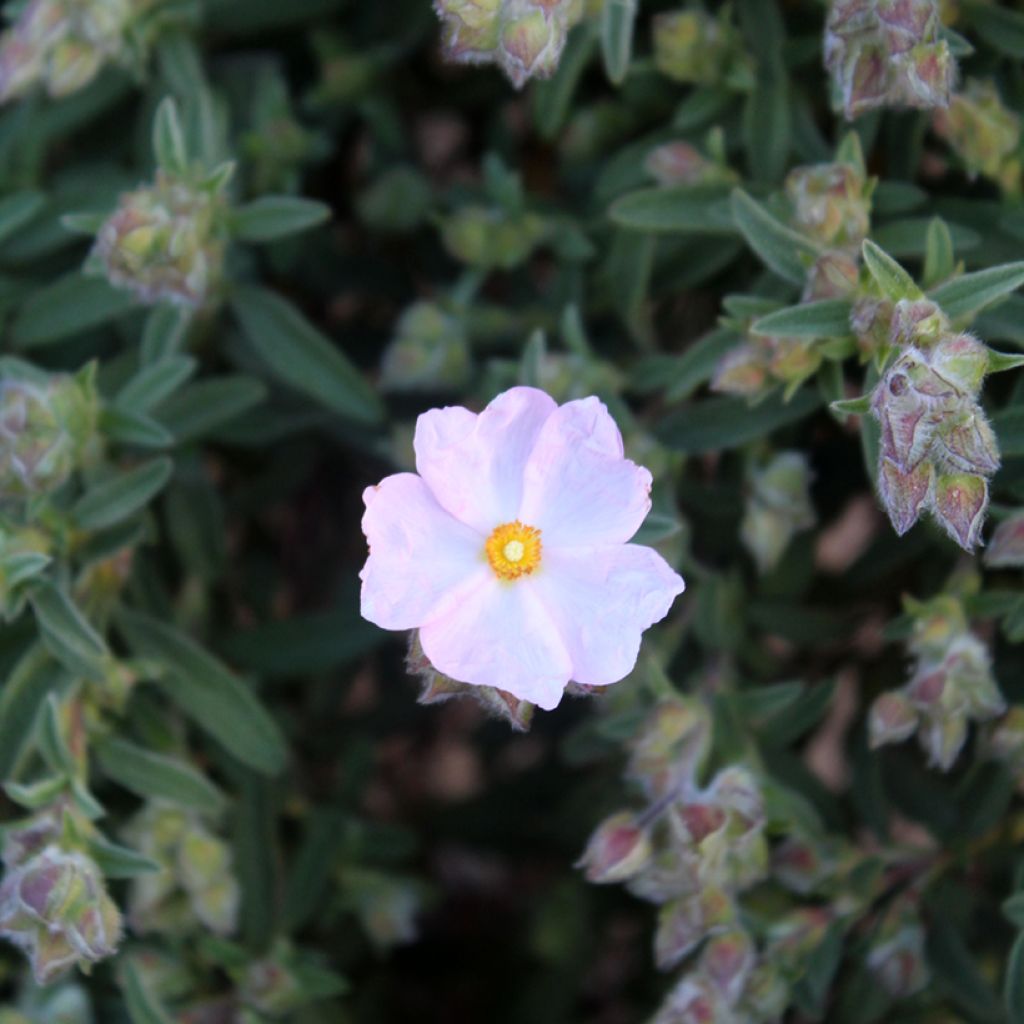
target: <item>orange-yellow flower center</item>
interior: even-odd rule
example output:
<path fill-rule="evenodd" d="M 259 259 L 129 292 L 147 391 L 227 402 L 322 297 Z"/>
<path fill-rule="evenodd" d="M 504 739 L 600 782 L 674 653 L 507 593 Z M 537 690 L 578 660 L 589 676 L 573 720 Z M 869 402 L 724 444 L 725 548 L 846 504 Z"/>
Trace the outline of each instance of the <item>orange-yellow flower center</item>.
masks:
<path fill-rule="evenodd" d="M 542 548 L 540 530 L 517 520 L 497 526 L 485 543 L 485 552 L 491 568 L 500 579 L 513 580 L 533 572 L 540 564 Z"/>

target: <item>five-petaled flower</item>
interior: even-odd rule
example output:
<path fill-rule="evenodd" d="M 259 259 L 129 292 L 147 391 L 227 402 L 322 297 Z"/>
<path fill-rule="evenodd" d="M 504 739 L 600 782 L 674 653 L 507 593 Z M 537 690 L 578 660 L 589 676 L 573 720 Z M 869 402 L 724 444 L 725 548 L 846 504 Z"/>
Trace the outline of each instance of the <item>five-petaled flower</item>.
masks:
<path fill-rule="evenodd" d="M 592 397 L 559 405 L 542 390 L 517 386 L 496 397 L 479 415 L 459 406 L 434 409 L 418 417 L 414 443 L 418 474 L 399 473 L 366 490 L 363 526 L 371 551 L 362 573 L 362 616 L 386 629 L 418 629 L 423 652 L 437 670 L 461 682 L 495 687 L 549 710 L 557 705 L 568 682 L 598 687 L 620 681 L 636 664 L 642 631 L 663 618 L 685 584 L 656 551 L 629 542 L 650 510 L 651 473 L 624 457 L 622 437 L 604 404 Z"/>

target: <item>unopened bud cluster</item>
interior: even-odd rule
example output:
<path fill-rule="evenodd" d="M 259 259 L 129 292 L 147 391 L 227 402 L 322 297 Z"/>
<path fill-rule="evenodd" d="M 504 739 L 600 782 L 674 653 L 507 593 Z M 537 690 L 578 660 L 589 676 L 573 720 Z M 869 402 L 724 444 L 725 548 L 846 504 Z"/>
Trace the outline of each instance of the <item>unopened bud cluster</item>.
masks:
<path fill-rule="evenodd" d="M 192 308 L 203 306 L 221 279 L 225 248 L 225 238 L 222 224 L 225 202 L 219 188 L 196 183 L 161 170 L 154 184 L 122 195 L 118 207 L 99 231 L 93 254 L 111 283 L 134 293 L 145 303 L 168 301 Z"/>
<path fill-rule="evenodd" d="M 732 78 L 738 81 L 748 72 L 747 61 L 739 31 L 733 22 L 732 12 L 726 4 L 717 16 L 713 16 L 700 9 L 690 9 L 656 15 L 653 24 L 654 58 L 656 67 L 661 73 L 678 82 L 714 85 Z"/>
<path fill-rule="evenodd" d="M 831 75 L 838 103 L 849 120 L 881 107 L 928 109 L 947 107 L 956 71 L 955 63 L 947 43 L 941 36 L 941 24 L 936 0 L 832 0 L 825 30 L 825 64 Z"/>
<path fill-rule="evenodd" d="M 217 934 L 228 935 L 236 929 L 241 893 L 235 876 L 230 845 L 207 829 L 195 814 L 174 807 L 153 803 L 144 808 L 128 825 L 125 834 L 135 848 L 161 865 L 162 871 L 137 877 L 132 883 L 128 905 L 128 916 L 132 929 L 140 934 L 152 932 L 178 934 L 195 927 L 196 919 Z"/>
<path fill-rule="evenodd" d="M 92 81 L 104 66 L 111 63 L 135 64 L 149 46 L 155 25 L 154 13 L 164 0 L 30 0 L 22 8 L 13 25 L 0 38 L 0 103 L 18 97 L 41 85 L 51 97 L 59 98 L 79 90 Z"/>
<path fill-rule="evenodd" d="M 938 306 L 925 299 L 897 301 L 891 318 L 889 343 L 897 354 L 871 395 L 871 411 L 882 427 L 877 479 L 880 497 L 898 534 L 905 534 L 927 509 L 957 543 L 969 552 L 977 545 L 988 504 L 988 481 L 1000 465 L 996 438 L 979 403 L 980 388 L 989 366 L 988 348 L 970 334 L 955 332 Z"/>
<path fill-rule="evenodd" d="M 119 911 L 107 893 L 100 868 L 85 852 L 63 846 L 58 816 L 46 812 L 9 831 L 3 853 L 5 872 L 0 889 L 0 936 L 14 943 L 27 955 L 37 982 L 45 985 L 75 965 L 86 968 L 116 953 L 123 929 Z"/>
<path fill-rule="evenodd" d="M 882 694 L 873 704 L 868 717 L 871 747 L 900 742 L 916 734 L 932 765 L 946 771 L 952 766 L 967 739 L 969 723 L 987 721 L 1003 713 L 1005 703 L 993 675 L 986 646 L 969 628 L 961 601 L 952 595 L 943 595 L 926 603 L 908 602 L 914 625 L 909 647 L 914 663 L 910 680 L 902 689 Z"/>
<path fill-rule="evenodd" d="M 729 184 L 738 182 L 738 175 L 722 161 L 705 156 L 697 147 L 688 142 L 680 140 L 658 146 L 649 153 L 645 161 L 645 171 L 662 186 L 687 186 Z"/>
<path fill-rule="evenodd" d="M 994 82 L 970 79 L 962 92 L 953 95 L 948 109 L 936 111 L 933 117 L 933 126 L 936 132 L 946 140 L 972 176 L 981 175 L 995 181 L 1008 195 L 1019 195 L 1022 187 L 1021 136 L 1021 122 L 1019 116 L 1004 105 Z"/>
<path fill-rule="evenodd" d="M 461 322 L 434 303 L 420 301 L 405 311 L 399 321 L 396 335 L 383 356 L 381 386 L 390 391 L 410 391 L 455 388 L 465 382 L 470 370 L 468 340 Z"/>
<path fill-rule="evenodd" d="M 543 218 L 528 212 L 511 213 L 502 209 L 479 206 L 466 206 L 449 216 L 442 226 L 442 236 L 445 247 L 455 258 L 471 267 L 487 270 L 497 269 L 508 270 L 523 264 L 546 235 L 547 226 Z"/>
<path fill-rule="evenodd" d="M 753 557 L 761 573 L 767 573 L 777 565 L 793 537 L 799 532 L 813 527 L 816 519 L 810 496 L 811 471 L 804 454 L 795 451 L 779 453 L 764 466 L 754 468 L 749 475 L 749 486 L 741 528 L 741 539 Z"/>
<path fill-rule="evenodd" d="M 496 63 L 518 89 L 531 77 L 550 77 L 557 68 L 570 29 L 583 17 L 584 0 L 435 0 L 435 8 L 443 23 L 443 44 L 446 58 L 459 63 Z"/>
<path fill-rule="evenodd" d="M 0 377 L 0 444 L 5 457 L 0 462 L 0 499 L 33 497 L 50 492 L 61 486 L 81 463 L 95 438 L 99 406 L 92 367 L 73 376 L 59 375 L 30 380 L 13 377 Z"/>
<path fill-rule="evenodd" d="M 728 351 L 721 359 L 715 369 L 710 385 L 712 390 L 720 393 L 756 398 L 781 384 L 787 396 L 818 370 L 822 362 L 822 354 L 814 339 L 797 336 L 791 337 L 757 334 L 749 331 L 746 340 Z"/>

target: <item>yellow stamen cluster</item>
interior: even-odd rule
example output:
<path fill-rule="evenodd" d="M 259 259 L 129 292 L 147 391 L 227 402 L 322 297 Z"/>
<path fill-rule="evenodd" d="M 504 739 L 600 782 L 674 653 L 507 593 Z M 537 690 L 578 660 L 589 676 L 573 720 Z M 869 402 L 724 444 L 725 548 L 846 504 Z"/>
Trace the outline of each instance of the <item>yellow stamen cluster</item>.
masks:
<path fill-rule="evenodd" d="M 542 548 L 540 530 L 516 520 L 496 527 L 485 543 L 485 552 L 490 565 L 497 576 L 501 579 L 510 581 L 534 572 L 540 563 Z"/>

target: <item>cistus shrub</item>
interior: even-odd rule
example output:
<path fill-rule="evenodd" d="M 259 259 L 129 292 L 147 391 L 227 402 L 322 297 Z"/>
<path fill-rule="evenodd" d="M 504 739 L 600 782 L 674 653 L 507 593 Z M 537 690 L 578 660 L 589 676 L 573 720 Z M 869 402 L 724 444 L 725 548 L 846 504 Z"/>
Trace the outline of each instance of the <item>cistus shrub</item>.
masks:
<path fill-rule="evenodd" d="M 1024 6 L 1013 0 L 16 0 L 3 5 L 0 57 L 0 1024 L 1024 1024 L 1024 141 Z"/>

